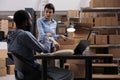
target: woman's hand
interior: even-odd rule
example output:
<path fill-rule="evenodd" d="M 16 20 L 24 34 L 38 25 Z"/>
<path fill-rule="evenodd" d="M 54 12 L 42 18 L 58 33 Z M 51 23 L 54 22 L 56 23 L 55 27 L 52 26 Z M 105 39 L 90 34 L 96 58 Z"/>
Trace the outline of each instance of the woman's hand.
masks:
<path fill-rule="evenodd" d="M 59 39 L 63 39 L 64 41 L 68 39 L 69 38 L 63 35 L 59 35 Z"/>
<path fill-rule="evenodd" d="M 56 41 L 53 43 L 58 51 L 59 47 L 60 49 L 60 44 Z"/>
<path fill-rule="evenodd" d="M 55 38 L 50 38 L 50 41 L 54 44 L 57 49 L 59 49 L 60 48 L 60 44 L 55 40 L 53 39 Z"/>
<path fill-rule="evenodd" d="M 46 33 L 45 37 L 46 36 L 51 37 L 53 36 L 53 33 Z"/>

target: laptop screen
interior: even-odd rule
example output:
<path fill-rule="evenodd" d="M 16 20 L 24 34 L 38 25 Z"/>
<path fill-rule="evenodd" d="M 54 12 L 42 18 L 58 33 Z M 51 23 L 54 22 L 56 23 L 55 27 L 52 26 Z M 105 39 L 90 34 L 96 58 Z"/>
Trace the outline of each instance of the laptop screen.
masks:
<path fill-rule="evenodd" d="M 88 46 L 89 46 L 90 41 L 88 40 L 80 40 L 80 41 L 74 50 L 74 55 L 82 55 L 82 54 L 87 47 Z"/>

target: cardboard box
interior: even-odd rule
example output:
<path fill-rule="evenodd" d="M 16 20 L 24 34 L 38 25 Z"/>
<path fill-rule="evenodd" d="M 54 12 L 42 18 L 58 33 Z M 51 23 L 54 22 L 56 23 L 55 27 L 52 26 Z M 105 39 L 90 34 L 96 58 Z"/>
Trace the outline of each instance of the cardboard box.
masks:
<path fill-rule="evenodd" d="M 113 54 L 113 58 L 120 58 L 120 47 L 109 47 L 108 51 L 110 53 L 108 54 Z"/>
<path fill-rule="evenodd" d="M 0 76 L 6 76 L 7 72 L 6 74 L 6 67 L 2 68 L 0 68 Z"/>
<path fill-rule="evenodd" d="M 95 24 L 96 28 L 97 26 L 101 26 L 101 21 L 102 21 L 101 17 L 96 17 L 95 20 Z"/>
<path fill-rule="evenodd" d="M 65 49 L 73 49 L 74 50 L 76 46 L 77 45 L 60 45 L 60 50 Z"/>
<path fill-rule="evenodd" d="M 70 17 L 79 17 L 80 13 L 79 10 L 68 10 L 67 12 L 67 16 Z"/>
<path fill-rule="evenodd" d="M 95 44 L 95 35 L 91 35 L 90 38 L 90 44 Z"/>
<path fill-rule="evenodd" d="M 114 7 L 115 3 L 114 5 L 115 0 L 105 0 L 105 7 Z"/>
<path fill-rule="evenodd" d="M 4 68 L 6 65 L 6 59 L 4 58 L 0 58 L 0 68 Z"/>
<path fill-rule="evenodd" d="M 119 5 L 120 1 L 120 0 L 105 0 L 105 7 L 120 7 L 120 3 Z"/>
<path fill-rule="evenodd" d="M 4 50 L 0 50 L 0 58 L 7 58 L 8 57 L 7 52 L 8 52 L 5 48 Z"/>
<path fill-rule="evenodd" d="M 8 53 L 7 46 L 7 42 L 0 42 L 0 58 L 7 58 L 8 57 L 7 54 Z"/>
<path fill-rule="evenodd" d="M 101 19 L 100 23 L 101 21 L 100 26 L 105 26 L 107 22 L 106 19 L 106 17 L 100 17 Z"/>
<path fill-rule="evenodd" d="M 89 4 L 89 6 L 93 8 L 96 7 L 104 7 L 105 5 L 105 0 L 91 0 Z"/>
<path fill-rule="evenodd" d="M 70 64 L 85 64 L 85 60 L 78 60 L 72 59 L 68 59 L 66 62 Z"/>
<path fill-rule="evenodd" d="M 8 20 L 1 20 L 1 31 L 4 31 L 5 33 L 6 36 L 8 32 L 8 27 L 9 23 L 8 25 Z"/>
<path fill-rule="evenodd" d="M 70 72 L 71 70 L 74 74 L 74 77 L 77 78 L 85 78 L 85 65 L 83 64 L 70 64 Z"/>
<path fill-rule="evenodd" d="M 65 40 L 63 39 L 58 39 L 57 42 L 61 45 L 75 45 L 75 40 L 73 38 L 69 38 Z"/>
<path fill-rule="evenodd" d="M 91 8 L 92 7 L 120 7 L 120 3 L 119 5 L 120 1 L 120 0 L 91 0 L 89 4 Z"/>
<path fill-rule="evenodd" d="M 117 26 L 118 24 L 118 17 L 114 16 L 116 17 L 111 17 L 111 25 L 113 26 Z"/>
<path fill-rule="evenodd" d="M 98 26 L 114 26 L 118 25 L 118 18 L 115 16 L 111 17 L 96 17 L 95 20 L 95 24 L 96 28 Z"/>
<path fill-rule="evenodd" d="M 112 22 L 111 17 L 105 17 L 105 21 L 103 22 L 105 22 L 105 26 L 111 26 L 112 25 L 111 22 L 111 20 Z M 104 25 L 104 24 L 103 23 L 103 25 Z"/>
<path fill-rule="evenodd" d="M 120 35 L 109 35 L 109 44 L 120 44 Z"/>
<path fill-rule="evenodd" d="M 118 25 L 118 20 L 116 16 L 112 17 L 105 17 L 105 25 L 108 26 L 114 26 Z"/>
<path fill-rule="evenodd" d="M 57 33 L 60 34 L 65 34 L 66 32 L 66 27 L 58 27 Z"/>
<path fill-rule="evenodd" d="M 69 59 L 66 61 L 67 65 L 65 66 L 70 66 L 67 68 L 74 73 L 74 77 L 77 78 L 84 78 L 85 76 L 85 60 L 81 60 L 83 59 L 79 60 Z M 68 64 L 69 64 L 70 65 L 68 65 Z"/>
<path fill-rule="evenodd" d="M 10 74 L 14 74 L 14 71 L 15 65 L 8 65 L 7 68 L 7 73 Z"/>
<path fill-rule="evenodd" d="M 114 6 L 116 7 L 120 7 L 120 0 L 114 0 Z"/>
<path fill-rule="evenodd" d="M 108 40 L 107 35 L 96 35 L 96 44 L 100 45 L 107 44 L 108 44 Z"/>
<path fill-rule="evenodd" d="M 93 18 L 82 18 L 81 23 L 86 23 L 93 24 Z"/>
<path fill-rule="evenodd" d="M 83 17 L 88 18 L 93 18 L 94 17 L 94 13 L 92 12 L 82 12 L 84 13 Z"/>

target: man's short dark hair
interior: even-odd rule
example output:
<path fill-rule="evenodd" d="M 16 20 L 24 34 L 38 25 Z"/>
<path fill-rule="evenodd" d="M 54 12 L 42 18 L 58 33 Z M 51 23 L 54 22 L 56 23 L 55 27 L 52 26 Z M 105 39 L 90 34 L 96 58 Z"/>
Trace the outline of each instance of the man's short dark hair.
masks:
<path fill-rule="evenodd" d="M 15 12 L 14 17 L 13 19 L 16 24 L 17 29 L 18 28 L 22 28 L 22 25 L 26 22 L 24 21 L 29 21 L 30 17 L 28 13 L 29 12 L 27 12 L 24 10 L 19 10 Z"/>
<path fill-rule="evenodd" d="M 55 8 L 53 4 L 51 3 L 49 3 L 45 5 L 44 10 L 45 8 L 52 9 L 54 14 L 55 11 Z"/>

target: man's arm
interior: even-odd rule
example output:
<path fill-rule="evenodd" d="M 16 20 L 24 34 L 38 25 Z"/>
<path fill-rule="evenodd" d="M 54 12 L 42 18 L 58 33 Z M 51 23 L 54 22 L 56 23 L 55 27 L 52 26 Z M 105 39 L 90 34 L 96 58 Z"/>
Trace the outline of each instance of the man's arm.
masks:
<path fill-rule="evenodd" d="M 33 49 L 38 52 L 44 52 L 45 53 L 50 52 L 50 45 L 51 43 L 46 41 L 44 44 L 42 44 L 39 42 L 37 40 L 30 32 L 27 32 L 25 33 L 23 38 L 25 38 L 22 40 L 27 40 L 27 42 L 25 44 L 28 48 Z"/>

